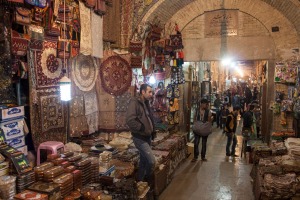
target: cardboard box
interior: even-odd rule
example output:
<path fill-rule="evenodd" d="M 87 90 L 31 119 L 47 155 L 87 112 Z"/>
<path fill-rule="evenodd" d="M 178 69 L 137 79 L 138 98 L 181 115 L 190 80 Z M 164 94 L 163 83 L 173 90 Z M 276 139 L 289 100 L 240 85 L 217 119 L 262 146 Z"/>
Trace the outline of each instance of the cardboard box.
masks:
<path fill-rule="evenodd" d="M 24 106 L 18 106 L 20 107 L 16 107 L 5 109 L 1 109 L 0 112 L 0 121 L 6 121 L 22 117 L 24 116 Z"/>
<path fill-rule="evenodd" d="M 17 137 L 24 136 L 24 126 L 23 119 L 18 119 L 20 120 L 14 120 L 9 122 L 1 123 L 0 124 L 0 129 L 1 127 L 2 131 L 0 131 L 0 137 L 4 136 L 5 141 L 8 140 L 12 139 Z"/>
<path fill-rule="evenodd" d="M 6 143 L 14 148 L 19 148 L 24 146 L 25 144 L 25 137 L 23 136 L 19 137 L 18 137 L 8 140 L 6 140 Z"/>
<path fill-rule="evenodd" d="M 26 144 L 25 146 L 23 146 L 16 149 L 20 151 L 23 153 L 23 154 L 27 156 L 28 154 L 28 148 Z"/>

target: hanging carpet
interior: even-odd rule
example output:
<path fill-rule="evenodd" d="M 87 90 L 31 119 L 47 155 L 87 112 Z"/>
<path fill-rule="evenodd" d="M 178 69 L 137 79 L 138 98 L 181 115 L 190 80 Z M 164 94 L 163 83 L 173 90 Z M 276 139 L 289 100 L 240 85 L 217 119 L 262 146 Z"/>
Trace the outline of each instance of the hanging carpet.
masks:
<path fill-rule="evenodd" d="M 74 58 L 72 64 L 72 69 L 71 71 L 72 77 L 77 87 L 82 91 L 89 91 L 94 87 L 98 74 L 98 67 L 96 61 L 90 56 L 85 56 L 81 54 Z"/>
<path fill-rule="evenodd" d="M 41 90 L 37 92 L 37 104 L 31 104 L 31 111 L 30 109 L 31 117 L 31 123 L 32 137 L 34 144 L 36 150 L 40 143 L 47 141 L 60 141 L 64 143 L 66 142 L 66 107 L 61 103 L 58 89 L 53 88 L 51 89 L 47 89 L 41 92 Z"/>
<path fill-rule="evenodd" d="M 63 66 L 62 60 L 56 57 L 57 53 L 57 43 L 55 42 L 49 41 L 45 41 L 44 43 L 44 47 L 43 51 L 36 51 L 35 54 L 35 65 L 36 81 L 36 85 L 37 89 L 48 87 L 58 86 L 58 81 L 62 78 L 63 74 L 62 70 Z"/>
<path fill-rule="evenodd" d="M 129 102 L 132 96 L 131 93 L 127 92 L 123 94 L 118 96 L 114 99 L 116 99 L 116 111 L 119 112 L 125 112 L 127 111 Z"/>
<path fill-rule="evenodd" d="M 86 116 L 80 116 L 76 117 L 70 117 L 70 136 L 73 137 L 81 137 L 83 135 L 87 134 L 89 129 L 87 122 Z"/>
<path fill-rule="evenodd" d="M 42 127 L 42 131 L 44 132 L 50 129 L 55 128 L 60 128 L 64 127 L 64 123 L 63 108 L 62 103 L 60 100 L 60 96 L 58 95 L 50 95 L 48 96 L 42 96 L 40 97 L 41 113 L 42 119 L 41 117 Z"/>
<path fill-rule="evenodd" d="M 130 66 L 128 62 L 122 58 L 118 56 L 111 56 L 102 63 L 100 69 L 101 84 L 104 90 L 108 93 L 114 95 L 121 95 L 128 90 L 131 84 L 132 78 L 132 71 Z"/>

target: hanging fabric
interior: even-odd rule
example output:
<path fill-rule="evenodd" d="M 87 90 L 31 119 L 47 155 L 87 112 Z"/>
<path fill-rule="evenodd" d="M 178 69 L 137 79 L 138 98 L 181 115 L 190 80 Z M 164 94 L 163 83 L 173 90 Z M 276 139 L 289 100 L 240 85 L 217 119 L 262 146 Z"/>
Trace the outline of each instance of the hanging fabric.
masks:
<path fill-rule="evenodd" d="M 92 53 L 92 36 L 91 29 L 92 31 L 91 24 L 91 10 L 84 5 L 85 4 L 79 1 L 80 17 L 81 26 L 80 45 L 80 53 L 84 54 L 85 55 L 91 55 Z"/>
<path fill-rule="evenodd" d="M 92 39 L 92 56 L 99 58 L 103 58 L 103 17 L 100 16 L 92 12 L 91 17 Z"/>

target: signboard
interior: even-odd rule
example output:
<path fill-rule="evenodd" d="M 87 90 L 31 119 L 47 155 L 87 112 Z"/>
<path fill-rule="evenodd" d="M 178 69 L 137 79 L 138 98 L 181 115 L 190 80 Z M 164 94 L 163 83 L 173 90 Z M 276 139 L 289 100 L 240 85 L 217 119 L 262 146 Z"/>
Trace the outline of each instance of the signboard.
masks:
<path fill-rule="evenodd" d="M 205 13 L 205 37 L 215 37 L 230 36 L 234 36 L 238 34 L 238 10 L 216 10 L 218 11 L 206 12 Z"/>

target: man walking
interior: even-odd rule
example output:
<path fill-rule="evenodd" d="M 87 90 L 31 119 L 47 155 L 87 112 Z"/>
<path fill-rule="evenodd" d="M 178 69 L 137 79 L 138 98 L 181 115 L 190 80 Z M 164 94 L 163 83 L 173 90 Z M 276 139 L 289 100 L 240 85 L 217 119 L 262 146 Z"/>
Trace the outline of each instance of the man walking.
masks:
<path fill-rule="evenodd" d="M 219 94 L 216 94 L 216 98 L 214 102 L 214 106 L 216 111 L 216 119 L 217 129 L 218 127 L 222 128 L 221 124 L 220 123 L 221 119 L 220 121 L 220 117 L 221 115 L 220 114 L 221 110 L 220 112 L 221 104 L 221 100 Z"/>
<path fill-rule="evenodd" d="M 138 181 L 145 181 L 152 185 L 153 181 L 153 175 L 155 164 L 155 158 L 152 152 L 151 147 L 151 141 L 154 131 L 154 125 L 152 111 L 151 113 L 149 102 L 153 95 L 152 87 L 147 84 L 142 84 L 140 87 L 140 95 L 137 97 L 133 97 L 130 101 L 128 107 L 127 113 L 126 122 L 131 132 L 135 146 L 139 150 L 140 158 L 138 173 Z"/>
<path fill-rule="evenodd" d="M 198 121 L 207 122 L 211 123 L 213 119 L 212 116 L 211 112 L 209 109 L 209 101 L 206 99 L 202 99 L 200 103 L 200 107 L 198 111 L 196 113 L 194 118 L 194 122 Z M 201 159 L 203 161 L 207 161 L 206 156 L 206 150 L 208 135 L 207 136 L 203 136 L 200 134 L 194 132 L 194 157 L 191 162 L 195 162 L 198 160 L 199 152 L 199 145 L 201 137 L 202 139 Z"/>
<path fill-rule="evenodd" d="M 236 132 L 237 122 L 237 116 L 240 109 L 239 107 L 234 107 L 232 112 L 227 116 L 225 130 L 227 137 L 226 154 L 226 156 L 238 157 L 239 156 L 235 155 L 235 150 L 237 143 L 237 138 L 235 132 Z M 230 145 L 231 147 L 231 152 L 230 149 Z"/>

